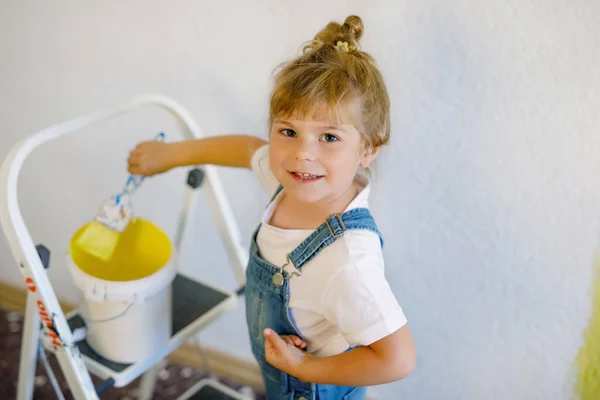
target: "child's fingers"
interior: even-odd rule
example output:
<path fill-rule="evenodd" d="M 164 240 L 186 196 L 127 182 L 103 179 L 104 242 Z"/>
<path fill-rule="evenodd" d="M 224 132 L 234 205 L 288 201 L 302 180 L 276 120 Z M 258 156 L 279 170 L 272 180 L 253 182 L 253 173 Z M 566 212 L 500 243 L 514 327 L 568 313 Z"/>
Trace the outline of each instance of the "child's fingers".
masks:
<path fill-rule="evenodd" d="M 270 344 L 275 350 L 282 350 L 285 346 L 281 344 L 283 343 L 282 342 L 281 338 L 285 340 L 285 337 L 282 337 L 272 330 L 268 328 L 264 329 L 264 334 L 266 338 L 266 344 Z"/>
<path fill-rule="evenodd" d="M 142 154 L 142 150 L 139 146 L 130 151 L 130 156 L 137 157 L 141 155 Z"/>
<path fill-rule="evenodd" d="M 135 148 L 136 150 L 144 147 L 148 144 L 146 143 L 150 143 L 152 141 L 142 141 L 138 143 Z"/>
<path fill-rule="evenodd" d="M 139 165 L 129 162 L 128 165 L 128 172 L 131 174 L 138 174 L 140 173 L 139 168 L 140 170 Z"/>
<path fill-rule="evenodd" d="M 291 336 L 283 336 L 282 338 L 284 339 L 286 343 L 290 345 L 294 345 L 293 340 Z"/>
<path fill-rule="evenodd" d="M 306 342 L 302 340 L 302 339 L 295 335 L 282 335 L 279 337 L 284 340 L 286 344 L 301 348 L 302 349 L 306 348 L 307 346 Z"/>
<path fill-rule="evenodd" d="M 305 348 L 307 344 L 302 339 L 295 335 L 286 335 L 282 337 L 285 339 L 288 344 L 296 346 L 296 347 Z"/>
<path fill-rule="evenodd" d="M 299 347 L 304 348 L 306 347 L 306 342 L 303 341 L 303 340 L 296 336 L 293 336 L 292 339 L 295 345 Z"/>

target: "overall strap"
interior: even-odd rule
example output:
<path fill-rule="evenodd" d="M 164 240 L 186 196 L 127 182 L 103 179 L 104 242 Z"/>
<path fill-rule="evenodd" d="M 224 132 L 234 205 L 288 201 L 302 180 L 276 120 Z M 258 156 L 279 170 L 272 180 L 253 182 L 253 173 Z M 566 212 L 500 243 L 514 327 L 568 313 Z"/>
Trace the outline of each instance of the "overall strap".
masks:
<path fill-rule="evenodd" d="M 288 255 L 288 259 L 299 272 L 302 266 L 313 258 L 321 251 L 340 237 L 348 230 L 355 229 L 360 229 L 372 231 L 379 236 L 381 245 L 383 248 L 384 241 L 381 233 L 378 229 L 374 219 L 367 208 L 356 208 L 341 214 L 335 214 L 331 216 Z M 302 274 L 295 271 L 291 273 L 297 275 Z"/>

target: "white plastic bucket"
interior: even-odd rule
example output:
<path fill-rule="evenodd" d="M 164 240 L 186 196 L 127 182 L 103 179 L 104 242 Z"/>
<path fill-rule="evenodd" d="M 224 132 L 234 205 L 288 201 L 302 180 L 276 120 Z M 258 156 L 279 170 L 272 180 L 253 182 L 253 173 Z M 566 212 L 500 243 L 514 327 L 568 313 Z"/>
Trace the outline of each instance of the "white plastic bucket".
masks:
<path fill-rule="evenodd" d="M 84 299 L 80 308 L 80 314 L 86 323 L 87 331 L 86 338 L 89 345 L 100 355 L 111 361 L 123 363 L 132 363 L 143 360 L 155 354 L 157 349 L 166 347 L 172 334 L 171 284 L 177 272 L 175 259 L 176 255 L 168 237 L 160 228 L 148 221 L 138 218 L 130 223 L 123 233 L 113 257 L 110 261 L 104 262 L 71 246 L 67 256 L 67 264 L 75 283 L 82 293 Z M 71 241 L 72 244 L 87 225 L 82 227 L 76 232 Z"/>

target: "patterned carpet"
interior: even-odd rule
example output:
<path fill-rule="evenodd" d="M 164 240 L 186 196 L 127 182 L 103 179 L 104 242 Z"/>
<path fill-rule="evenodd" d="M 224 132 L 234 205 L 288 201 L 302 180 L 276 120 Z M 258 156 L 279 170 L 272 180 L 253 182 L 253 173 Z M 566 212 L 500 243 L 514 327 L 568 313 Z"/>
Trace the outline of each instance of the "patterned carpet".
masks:
<path fill-rule="evenodd" d="M 23 318 L 23 314 L 16 312 L 5 312 L 0 309 L 0 399 L 7 400 L 16 398 Z M 162 363 L 156 384 L 153 400 L 171 400 L 176 398 L 201 379 L 209 375 L 197 369 L 175 364 Z M 42 363 L 38 361 L 35 383 L 34 400 L 55 400 L 57 397 Z M 136 399 L 138 385 L 140 378 L 124 388 L 112 388 L 104 393 L 100 399 L 104 400 L 132 400 Z M 73 400 L 56 359 L 52 354 L 48 354 L 48 359 L 66 400 Z M 255 393 L 249 388 L 228 380 L 219 379 L 220 382 L 246 395 L 251 399 L 262 400 L 266 398 L 262 395 Z M 97 378 L 92 377 L 95 384 L 101 383 Z"/>

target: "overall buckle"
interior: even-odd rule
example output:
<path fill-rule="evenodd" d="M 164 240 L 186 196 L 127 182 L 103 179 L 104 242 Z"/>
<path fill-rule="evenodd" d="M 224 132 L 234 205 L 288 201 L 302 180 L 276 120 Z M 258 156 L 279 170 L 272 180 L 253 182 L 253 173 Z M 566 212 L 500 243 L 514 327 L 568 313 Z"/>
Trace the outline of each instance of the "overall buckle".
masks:
<path fill-rule="evenodd" d="M 326 219 L 326 223 L 332 236 L 336 238 L 343 236 L 346 231 L 346 227 L 344 223 L 340 214 L 336 213 L 337 214 L 333 214 L 330 218 Z M 331 217 L 336 217 L 341 228 L 341 230 L 338 234 L 334 232 L 334 227 L 331 225 L 330 220 Z"/>

